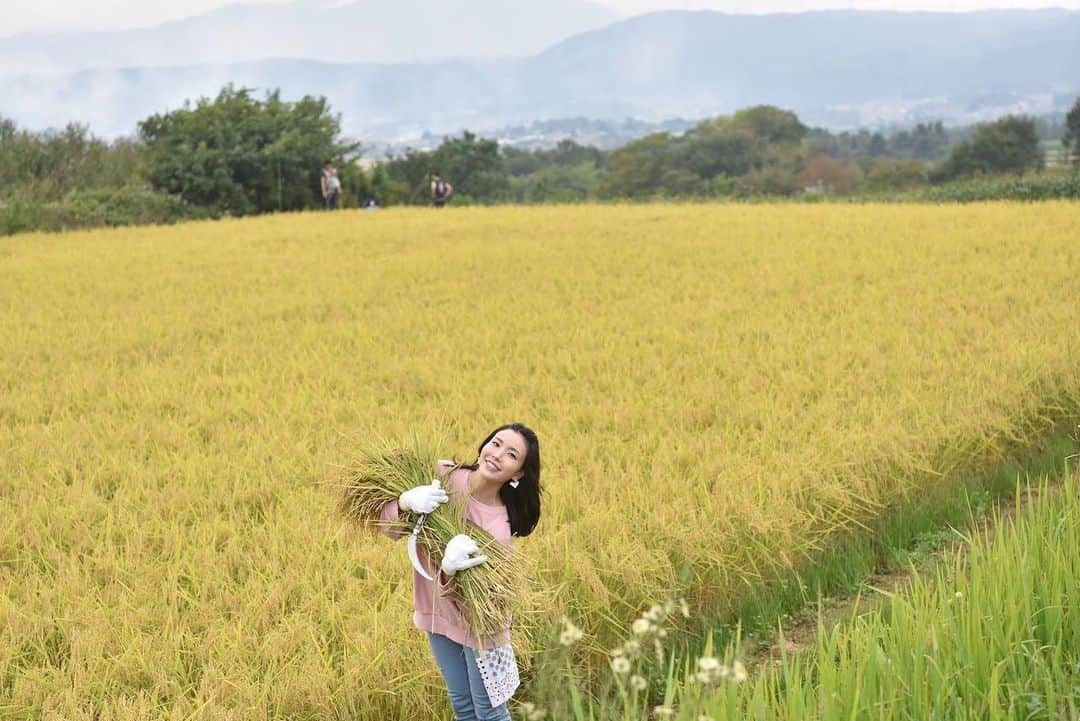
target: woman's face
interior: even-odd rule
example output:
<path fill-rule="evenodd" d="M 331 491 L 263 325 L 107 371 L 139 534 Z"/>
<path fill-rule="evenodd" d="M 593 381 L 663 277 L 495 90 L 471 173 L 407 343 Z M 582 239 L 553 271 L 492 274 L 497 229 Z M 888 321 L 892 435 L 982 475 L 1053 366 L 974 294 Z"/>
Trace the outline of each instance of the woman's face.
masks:
<path fill-rule="evenodd" d="M 520 478 L 528 447 L 526 440 L 520 433 L 511 429 L 504 429 L 497 432 L 482 448 L 479 455 L 477 472 L 485 481 L 502 484 L 512 479 Z"/>

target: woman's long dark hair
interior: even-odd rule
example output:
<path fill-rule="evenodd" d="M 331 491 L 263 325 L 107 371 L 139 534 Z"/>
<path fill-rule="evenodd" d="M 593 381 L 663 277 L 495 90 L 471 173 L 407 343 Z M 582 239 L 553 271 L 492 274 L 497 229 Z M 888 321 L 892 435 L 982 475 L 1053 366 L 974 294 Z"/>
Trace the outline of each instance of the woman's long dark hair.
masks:
<path fill-rule="evenodd" d="M 475 470 L 479 467 L 479 455 L 486 444 L 500 431 L 509 429 L 519 433 L 526 441 L 527 447 L 522 469 L 522 476 L 516 488 L 507 482 L 500 488 L 499 495 L 507 510 L 512 535 L 522 537 L 530 535 L 540 520 L 542 489 L 540 483 L 541 464 L 539 440 L 535 432 L 523 424 L 517 422 L 503 425 L 491 431 L 478 447 L 477 462 L 471 465 L 463 464 L 459 467 Z"/>

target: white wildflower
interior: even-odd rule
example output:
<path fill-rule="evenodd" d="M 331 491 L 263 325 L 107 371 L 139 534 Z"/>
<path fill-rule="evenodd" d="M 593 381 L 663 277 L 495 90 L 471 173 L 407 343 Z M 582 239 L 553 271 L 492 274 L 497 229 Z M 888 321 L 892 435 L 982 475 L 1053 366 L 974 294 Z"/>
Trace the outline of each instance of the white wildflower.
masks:
<path fill-rule="evenodd" d="M 640 675 L 634 675 L 630 677 L 629 683 L 632 689 L 640 691 L 644 690 L 648 685 L 647 681 Z"/>
<path fill-rule="evenodd" d="M 582 639 L 584 634 L 568 617 L 562 615 L 563 630 L 560 636 L 560 643 L 565 646 L 571 645 Z"/>
<path fill-rule="evenodd" d="M 626 658 L 622 656 L 617 656 L 611 660 L 611 666 L 613 671 L 618 674 L 624 674 L 629 672 L 631 667 L 630 661 Z"/>
<path fill-rule="evenodd" d="M 525 702 L 521 704 L 520 709 L 527 721 L 541 721 L 547 713 L 544 710 L 539 708 L 534 704 L 530 702 Z"/>
<path fill-rule="evenodd" d="M 730 678 L 735 683 L 741 683 L 747 679 L 747 672 L 744 665 L 741 661 L 735 660 L 732 665 Z"/>
<path fill-rule="evenodd" d="M 648 633 L 653 626 L 647 618 L 641 618 L 634 621 L 631 626 L 632 632 L 636 635 L 643 635 Z"/>
<path fill-rule="evenodd" d="M 673 716 L 675 712 L 675 710 L 667 706 L 661 705 L 656 707 L 652 710 L 656 716 L 660 718 L 669 718 Z"/>
<path fill-rule="evenodd" d="M 716 671 L 720 666 L 720 662 L 715 657 L 702 657 L 698 659 L 698 667 L 701 671 L 710 672 Z"/>

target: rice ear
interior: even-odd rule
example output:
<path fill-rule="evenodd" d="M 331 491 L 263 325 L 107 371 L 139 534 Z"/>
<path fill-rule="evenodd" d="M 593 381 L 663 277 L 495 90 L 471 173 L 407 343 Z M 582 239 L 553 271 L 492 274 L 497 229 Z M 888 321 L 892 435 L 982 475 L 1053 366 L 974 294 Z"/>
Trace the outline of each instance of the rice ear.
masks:
<path fill-rule="evenodd" d="M 527 583 L 523 562 L 514 549 L 499 542 L 491 534 L 466 519 L 467 494 L 453 494 L 449 502 L 430 514 L 416 541 L 435 562 L 440 562 L 449 539 L 461 533 L 469 534 L 488 557 L 487 562 L 458 573 L 455 578 L 455 589 L 473 633 L 479 639 L 499 636 L 506 628 Z M 416 486 L 429 484 L 437 472 L 441 443 L 416 434 L 402 442 L 392 443 L 381 439 L 361 447 L 343 475 L 337 506 L 339 511 L 347 520 L 370 530 L 390 528 L 411 531 L 417 515 L 406 513 L 391 521 L 382 520 L 381 513 L 386 504 L 397 499 L 401 493 Z"/>

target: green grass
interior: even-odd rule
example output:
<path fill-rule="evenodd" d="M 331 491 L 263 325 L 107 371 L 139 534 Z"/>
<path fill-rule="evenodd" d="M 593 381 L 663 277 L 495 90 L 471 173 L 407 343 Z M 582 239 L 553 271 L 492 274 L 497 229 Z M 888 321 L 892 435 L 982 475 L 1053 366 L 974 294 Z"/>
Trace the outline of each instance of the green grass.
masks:
<path fill-rule="evenodd" d="M 1018 475 L 1040 476 L 1061 473 L 1063 459 L 1080 451 L 1080 443 L 1068 432 L 1051 436 L 1038 447 L 1015 452 L 1011 460 L 993 469 L 978 469 L 967 472 L 954 484 L 941 484 L 939 493 L 924 496 L 884 513 L 874 527 L 833 539 L 808 563 L 773 583 L 761 586 L 748 594 L 745 602 L 733 611 L 728 621 L 715 627 L 713 642 L 722 648 L 736 636 L 775 628 L 778 620 L 798 613 L 815 604 L 820 597 L 853 592 L 875 573 L 887 572 L 906 565 L 916 556 L 957 536 L 953 530 L 970 528 L 976 517 L 990 509 L 996 501 L 1013 493 Z"/>
<path fill-rule="evenodd" d="M 681 697 L 680 719 L 696 719 L 703 714 L 713 719 L 835 719 L 897 721 L 1001 719 L 1063 721 L 1080 717 L 1080 477 L 1069 473 L 1056 489 L 1043 477 L 1032 500 L 1020 504 L 1025 488 L 1017 483 L 1018 514 L 996 517 L 991 535 L 971 537 L 969 548 L 955 553 L 929 577 L 917 574 L 908 590 L 894 595 L 881 608 L 844 624 L 819 628 L 816 652 L 787 657 L 779 667 L 767 669 L 743 685 L 727 684 L 703 693 L 689 685 Z"/>
<path fill-rule="evenodd" d="M 552 683 L 550 664 L 541 664 L 543 678 L 521 697 L 539 699 L 539 706 L 552 711 L 555 718 L 594 719 L 638 719 L 653 705 L 669 704 L 680 688 L 685 692 L 684 678 L 694 671 L 695 658 L 713 655 L 713 649 L 725 649 L 727 663 L 754 644 L 758 637 L 776 632 L 777 627 L 822 614 L 821 599 L 866 591 L 866 583 L 873 575 L 911 567 L 936 573 L 940 567 L 931 557 L 949 543 L 969 537 L 976 525 L 995 511 L 999 503 L 1015 496 L 1021 478 L 1040 477 L 1047 484 L 1066 476 L 1066 459 L 1080 452 L 1080 440 L 1064 430 L 1073 424 L 1064 421 L 1058 431 L 1036 447 L 1014 450 L 1011 460 L 995 467 L 970 470 L 954 483 L 941 484 L 941 492 L 905 503 L 884 514 L 873 527 L 834 539 L 807 563 L 776 581 L 750 589 L 742 603 L 719 622 L 704 615 L 695 617 L 701 627 L 668 644 L 663 665 L 644 659 L 635 666 L 635 672 L 649 676 L 649 690 L 632 695 L 614 679 L 602 679 L 592 674 L 586 682 L 582 668 L 556 672 L 557 682 Z M 572 705 L 559 702 L 568 682 L 576 688 Z M 1075 496 L 1076 479 L 1069 477 L 1061 491 Z M 584 703 L 577 683 L 595 691 Z M 674 668 L 686 671 L 681 678 L 671 676 Z"/>

